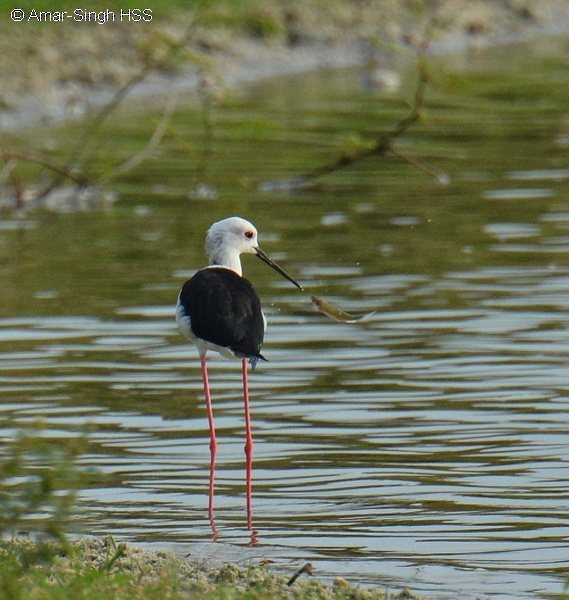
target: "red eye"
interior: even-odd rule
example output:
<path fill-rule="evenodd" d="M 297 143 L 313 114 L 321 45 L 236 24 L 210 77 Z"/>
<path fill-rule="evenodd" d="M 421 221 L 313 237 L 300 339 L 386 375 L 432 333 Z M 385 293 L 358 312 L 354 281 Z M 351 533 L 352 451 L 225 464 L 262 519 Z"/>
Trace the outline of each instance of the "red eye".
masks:
<path fill-rule="evenodd" d="M 252 239 L 254 236 L 254 232 L 249 230 L 250 231 L 246 231 L 245 234 L 244 234 L 247 239 Z"/>

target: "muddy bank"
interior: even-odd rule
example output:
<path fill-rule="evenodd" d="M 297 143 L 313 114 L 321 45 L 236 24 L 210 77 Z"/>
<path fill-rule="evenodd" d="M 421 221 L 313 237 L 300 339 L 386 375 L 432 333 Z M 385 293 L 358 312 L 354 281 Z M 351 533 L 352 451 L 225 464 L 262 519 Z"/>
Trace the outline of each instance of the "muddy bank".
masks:
<path fill-rule="evenodd" d="M 505 0 L 498 2 L 479 0 L 445 0 L 436 1 L 362 0 L 322 3 L 317 0 L 276 2 L 250 0 L 239 11 L 229 2 L 213 2 L 194 12 L 176 10 L 169 14 L 154 14 L 151 21 L 93 23 L 13 22 L 6 13 L 0 24 L 0 127 L 6 130 L 25 124 L 48 123 L 63 119 L 80 118 L 88 111 L 107 102 L 115 91 L 138 75 L 140 80 L 128 90 L 130 95 L 152 96 L 173 88 L 183 91 L 195 90 L 204 71 L 224 85 L 237 86 L 266 77 L 301 72 L 324 67 L 339 67 L 372 62 L 380 66 L 399 54 L 423 34 L 427 22 L 433 21 L 431 48 L 433 52 L 460 50 L 472 45 L 491 44 L 547 33 L 560 33 L 569 31 L 569 4 L 564 0 Z"/>
<path fill-rule="evenodd" d="M 39 543 L 26 538 L 17 538 L 0 544 L 0 563 L 11 564 L 11 572 L 0 569 L 0 587 L 7 588 L 3 577 L 10 577 L 10 589 L 19 597 L 59 597 L 58 593 L 68 594 L 71 589 L 80 597 L 100 597 L 101 590 L 115 597 L 146 599 L 165 594 L 170 598 L 250 598 L 278 600 L 300 599 L 323 600 L 346 598 L 353 600 L 421 600 L 408 589 L 361 588 L 339 577 L 332 580 L 321 579 L 306 564 L 288 574 L 277 574 L 271 566 L 258 560 L 239 565 L 232 563 L 217 565 L 211 561 L 180 557 L 168 552 L 144 550 L 133 545 L 115 542 L 110 536 L 106 538 L 84 538 L 63 546 L 53 543 Z"/>

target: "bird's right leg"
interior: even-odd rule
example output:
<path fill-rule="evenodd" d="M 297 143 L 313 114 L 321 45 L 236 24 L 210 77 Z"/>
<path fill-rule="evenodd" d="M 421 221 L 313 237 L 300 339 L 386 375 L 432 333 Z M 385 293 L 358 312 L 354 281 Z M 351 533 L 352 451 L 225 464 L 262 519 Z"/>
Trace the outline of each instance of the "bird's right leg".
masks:
<path fill-rule="evenodd" d="M 246 440 L 245 445 L 246 467 L 246 491 L 247 513 L 247 525 L 252 534 L 251 541 L 252 546 L 256 543 L 256 532 L 253 528 L 252 505 L 252 478 L 253 456 L 253 438 L 251 428 L 250 408 L 248 382 L 248 358 L 242 359 L 242 372 L 245 419 L 245 426 Z"/>

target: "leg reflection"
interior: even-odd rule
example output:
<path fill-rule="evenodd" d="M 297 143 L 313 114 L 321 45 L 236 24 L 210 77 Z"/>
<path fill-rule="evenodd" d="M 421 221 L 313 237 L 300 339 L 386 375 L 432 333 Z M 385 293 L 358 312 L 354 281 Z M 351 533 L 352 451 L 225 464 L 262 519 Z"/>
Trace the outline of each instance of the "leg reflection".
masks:
<path fill-rule="evenodd" d="M 258 544 L 258 532 L 254 527 L 252 509 L 252 457 L 248 457 L 246 463 L 246 495 L 247 517 L 247 528 L 250 533 L 250 541 L 248 545 L 251 546 Z"/>
<path fill-rule="evenodd" d="M 215 495 L 215 481 L 216 459 L 216 449 L 212 448 L 210 456 L 209 488 L 208 491 L 208 516 L 210 523 L 212 534 L 212 541 L 218 541 L 218 530 L 215 523 L 214 497 Z"/>

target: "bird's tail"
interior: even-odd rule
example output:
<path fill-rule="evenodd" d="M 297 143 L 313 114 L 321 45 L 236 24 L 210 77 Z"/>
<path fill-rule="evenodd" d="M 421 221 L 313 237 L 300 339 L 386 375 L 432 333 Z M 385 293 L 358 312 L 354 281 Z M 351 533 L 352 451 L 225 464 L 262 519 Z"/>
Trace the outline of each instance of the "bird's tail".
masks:
<path fill-rule="evenodd" d="M 251 369 L 254 370 L 259 360 L 263 361 L 268 362 L 266 358 L 259 353 L 258 354 L 252 355 L 248 357 L 249 362 L 251 366 Z"/>

